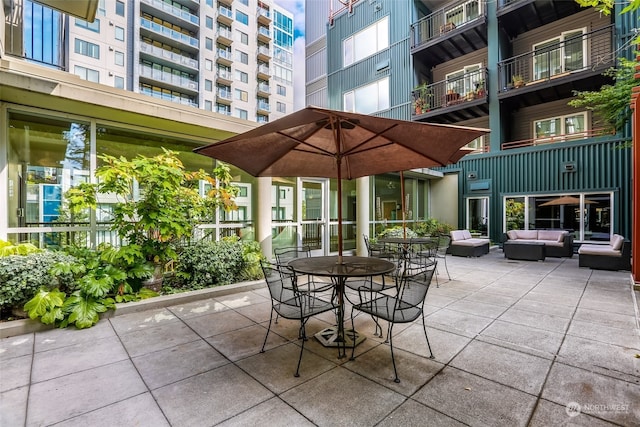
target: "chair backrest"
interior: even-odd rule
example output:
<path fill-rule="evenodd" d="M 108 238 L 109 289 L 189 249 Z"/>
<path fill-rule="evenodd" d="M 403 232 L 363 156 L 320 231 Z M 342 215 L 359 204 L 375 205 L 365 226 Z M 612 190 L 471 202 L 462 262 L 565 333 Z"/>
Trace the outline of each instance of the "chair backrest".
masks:
<path fill-rule="evenodd" d="M 440 255 L 446 255 L 448 249 L 450 245 L 451 240 L 451 236 L 448 234 L 443 233 L 438 236 L 437 253 Z"/>
<path fill-rule="evenodd" d="M 275 248 L 274 252 L 276 259 L 277 264 L 281 266 L 285 266 L 290 261 L 297 258 L 306 257 L 310 257 L 311 253 L 311 250 L 309 246 L 298 246 L 296 247 L 289 247 Z"/>
<path fill-rule="evenodd" d="M 285 267 L 284 268 L 276 264 L 266 261 L 262 261 L 261 266 L 272 300 L 279 302 L 285 302 L 288 304 L 295 300 L 297 292 L 295 276 L 291 270 Z"/>
<path fill-rule="evenodd" d="M 416 308 L 420 310 L 410 310 L 411 318 L 405 319 L 408 321 L 414 320 L 421 311 L 436 268 L 436 262 L 428 268 L 421 267 L 413 268 L 406 268 L 401 276 L 398 277 L 399 284 L 394 311 Z"/>

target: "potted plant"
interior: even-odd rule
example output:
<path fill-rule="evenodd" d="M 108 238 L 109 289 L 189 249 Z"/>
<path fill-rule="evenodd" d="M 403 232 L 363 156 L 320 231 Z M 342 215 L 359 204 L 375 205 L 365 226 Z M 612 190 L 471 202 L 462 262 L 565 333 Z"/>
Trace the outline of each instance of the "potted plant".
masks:
<path fill-rule="evenodd" d="M 422 84 L 415 87 L 413 93 L 413 105 L 416 116 L 424 112 L 429 111 L 430 107 L 430 99 L 431 95 L 428 86 L 427 82 L 423 82 Z"/>
<path fill-rule="evenodd" d="M 522 75 L 518 74 L 512 76 L 512 81 L 515 88 L 519 88 L 523 86 L 524 86 L 524 79 Z"/>
<path fill-rule="evenodd" d="M 161 281 L 166 263 L 177 258 L 176 248 L 182 240 L 191 238 L 193 230 L 196 224 L 211 217 L 219 206 L 227 210 L 235 208 L 234 198 L 237 194 L 238 188 L 229 184 L 231 179 L 229 168 L 225 165 L 218 166 L 213 172 L 213 176 L 204 171 L 191 172 L 186 170 L 174 151 L 163 149 L 163 153 L 153 157 L 139 156 L 131 160 L 106 155 L 98 156 L 104 163 L 96 169 L 97 183 L 83 183 L 69 190 L 66 195 L 71 212 L 78 212 L 88 208 L 96 209 L 101 194 L 109 194 L 117 197 L 117 202 L 113 205 L 112 230 L 116 232 L 125 245 L 121 248 L 133 257 L 139 256 L 154 266 L 153 279 Z M 198 183 L 202 179 L 211 185 L 212 190 L 205 196 L 200 196 Z"/>

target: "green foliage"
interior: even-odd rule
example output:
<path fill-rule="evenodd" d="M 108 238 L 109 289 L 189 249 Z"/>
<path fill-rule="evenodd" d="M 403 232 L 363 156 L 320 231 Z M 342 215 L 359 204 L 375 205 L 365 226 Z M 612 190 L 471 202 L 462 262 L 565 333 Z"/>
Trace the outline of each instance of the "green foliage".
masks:
<path fill-rule="evenodd" d="M 615 4 L 614 0 L 575 0 L 579 5 L 583 7 L 593 7 L 597 10 L 605 15 L 609 16 L 613 9 Z M 640 8 L 640 0 L 628 0 L 628 4 L 620 13 L 625 13 L 630 12 L 636 10 Z"/>
<path fill-rule="evenodd" d="M 176 247 L 181 240 L 190 238 L 195 224 L 208 219 L 217 208 L 228 210 L 235 209 L 234 199 L 238 191 L 237 187 L 230 185 L 231 179 L 229 168 L 223 165 L 216 168 L 212 176 L 202 170 L 195 172 L 186 171 L 176 152 L 163 149 L 163 153 L 153 157 L 138 156 L 132 160 L 105 155 L 99 156 L 103 163 L 96 171 L 97 184 L 83 183 L 69 190 L 66 194 L 71 212 L 80 212 L 87 208 L 95 209 L 100 192 L 114 194 L 118 200 L 113 209 L 113 230 L 131 246 L 130 250 L 135 248 L 149 261 L 162 264 L 177 257 Z M 204 180 L 211 188 L 204 198 L 199 193 L 199 180 Z M 136 197 L 138 185 L 140 197 Z"/>
<path fill-rule="evenodd" d="M 450 224 L 440 221 L 434 218 L 428 218 L 423 221 L 419 221 L 414 228 L 414 229 L 418 236 L 428 236 L 440 234 L 448 234 L 454 228 Z"/>
<path fill-rule="evenodd" d="M 63 262 L 70 263 L 76 261 L 74 257 L 59 252 L 43 251 L 28 254 L 24 256 L 14 255 L 0 258 L 0 311 L 10 310 L 14 307 L 21 307 L 43 287 L 51 288 L 58 287 L 72 292 L 75 288 L 72 272 L 62 271 L 54 274 L 50 271 L 54 265 Z"/>
<path fill-rule="evenodd" d="M 191 246 L 183 248 L 179 256 L 174 277 L 166 278 L 163 291 L 168 293 L 177 291 L 201 289 L 209 287 L 224 285 L 244 280 L 261 278 L 260 260 L 264 258 L 257 242 L 242 241 L 234 237 L 215 242 L 201 241 Z"/>
<path fill-rule="evenodd" d="M 578 108 L 585 108 L 594 112 L 597 119 L 596 123 L 600 124 L 605 127 L 606 131 L 614 131 L 622 129 L 631 116 L 630 103 L 632 88 L 638 84 L 634 77 L 636 62 L 628 60 L 624 58 L 619 58 L 619 67 L 610 69 L 602 74 L 612 77 L 616 82 L 612 85 L 604 85 L 597 91 L 574 91 L 576 99 L 569 101 L 568 105 Z"/>
<path fill-rule="evenodd" d="M 405 233 L 402 226 L 395 226 L 384 230 L 377 236 L 377 239 L 388 238 L 405 238 Z M 406 231 L 406 238 L 413 238 L 418 237 L 418 234 L 410 228 L 405 227 Z"/>
<path fill-rule="evenodd" d="M 525 207 L 524 203 L 513 199 L 507 199 L 505 206 L 505 212 L 507 224 L 506 230 L 520 230 L 524 229 L 524 217 L 525 219 L 524 211 Z"/>
<path fill-rule="evenodd" d="M 34 245 L 30 243 L 23 243 L 15 244 L 0 239 L 0 257 L 4 257 L 12 255 L 27 255 L 31 253 L 40 252 L 41 250 Z"/>

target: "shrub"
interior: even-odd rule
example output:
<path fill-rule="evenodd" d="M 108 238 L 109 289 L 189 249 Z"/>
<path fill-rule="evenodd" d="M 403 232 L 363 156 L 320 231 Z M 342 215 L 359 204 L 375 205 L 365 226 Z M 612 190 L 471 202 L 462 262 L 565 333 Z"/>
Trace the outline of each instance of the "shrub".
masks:
<path fill-rule="evenodd" d="M 23 243 L 15 244 L 0 239 L 0 257 L 4 257 L 12 255 L 26 255 L 31 253 L 40 252 L 41 250 L 31 243 Z"/>
<path fill-rule="evenodd" d="M 72 274 L 64 274 L 54 275 L 50 270 L 57 264 L 63 262 L 77 262 L 74 257 L 60 252 L 44 251 L 23 255 L 13 255 L 0 258 L 0 311 L 9 310 L 13 307 L 22 306 L 35 295 L 41 287 L 52 288 L 58 287 L 65 290 L 73 291 L 75 287 Z"/>
<path fill-rule="evenodd" d="M 428 218 L 423 221 L 417 222 L 415 229 L 416 233 L 420 236 L 428 236 L 440 234 L 447 234 L 453 230 L 453 226 L 447 223 L 438 220 L 434 218 Z"/>
<path fill-rule="evenodd" d="M 388 238 L 405 238 L 405 233 L 402 226 L 395 226 L 384 230 L 377 236 L 377 239 Z M 406 228 L 406 238 L 414 238 L 419 236 L 412 229 Z"/>

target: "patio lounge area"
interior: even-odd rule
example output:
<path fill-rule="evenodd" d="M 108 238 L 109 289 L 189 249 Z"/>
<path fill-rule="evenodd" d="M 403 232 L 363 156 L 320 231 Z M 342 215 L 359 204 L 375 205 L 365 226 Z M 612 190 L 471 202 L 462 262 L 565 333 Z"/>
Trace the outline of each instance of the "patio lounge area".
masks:
<path fill-rule="evenodd" d="M 356 360 L 337 359 L 338 349 L 324 347 L 313 337 L 306 343 L 299 378 L 293 376 L 299 353 L 298 322 L 281 319 L 271 330 L 265 353 L 260 353 L 272 305 L 265 285 L 238 288 L 238 292 L 185 303 L 168 302 L 166 307 L 126 314 L 125 310 L 87 330 L 48 330 L 0 339 L 0 425 L 135 426 L 334 426 L 489 425 L 493 426 L 606 425 L 636 426 L 640 417 L 640 337 L 637 292 L 632 291 L 629 273 L 578 268 L 578 258 L 548 258 L 543 262 L 505 260 L 502 250 L 494 249 L 481 258 L 447 257 L 450 282 L 443 267 L 439 272 L 439 288 L 434 280 L 426 298 L 427 328 L 435 359 L 430 359 L 420 320 L 394 328 L 394 346 L 401 383 L 395 383 L 388 344 L 373 336 L 374 322 L 364 314 L 356 317 L 356 329 L 367 338 L 356 349 Z M 335 322 L 329 312 L 307 323 L 308 337 Z"/>

